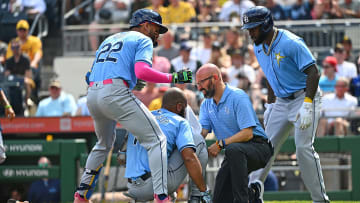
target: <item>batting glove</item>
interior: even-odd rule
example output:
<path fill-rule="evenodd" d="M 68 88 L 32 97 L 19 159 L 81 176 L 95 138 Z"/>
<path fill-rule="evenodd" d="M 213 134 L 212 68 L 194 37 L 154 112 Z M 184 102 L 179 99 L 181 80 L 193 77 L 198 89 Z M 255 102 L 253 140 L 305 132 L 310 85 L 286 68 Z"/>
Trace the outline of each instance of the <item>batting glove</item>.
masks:
<path fill-rule="evenodd" d="M 137 79 L 137 82 L 134 88 L 132 89 L 140 91 L 141 90 L 146 86 L 146 81 L 139 79 Z"/>
<path fill-rule="evenodd" d="M 88 86 L 89 84 L 90 86 L 90 83 L 89 78 L 91 73 L 92 72 L 88 71 L 85 76 L 85 80 Z"/>
<path fill-rule="evenodd" d="M 192 72 L 189 70 L 184 69 L 182 70 L 181 70 L 177 72 L 172 73 L 172 83 L 191 83 L 192 81 Z"/>
<path fill-rule="evenodd" d="M 273 103 L 268 104 L 267 102 L 265 105 L 266 110 L 265 110 L 263 118 L 264 120 L 264 126 L 266 127 L 268 122 L 269 116 L 271 112 L 273 107 Z"/>
<path fill-rule="evenodd" d="M 312 103 L 306 102 L 304 102 L 298 112 L 296 118 L 296 122 L 300 117 L 300 129 L 304 130 L 306 129 L 311 125 L 312 121 Z"/>
<path fill-rule="evenodd" d="M 201 203 L 212 203 L 212 199 L 210 193 L 210 191 L 208 190 L 204 191 L 206 192 L 201 192 Z"/>

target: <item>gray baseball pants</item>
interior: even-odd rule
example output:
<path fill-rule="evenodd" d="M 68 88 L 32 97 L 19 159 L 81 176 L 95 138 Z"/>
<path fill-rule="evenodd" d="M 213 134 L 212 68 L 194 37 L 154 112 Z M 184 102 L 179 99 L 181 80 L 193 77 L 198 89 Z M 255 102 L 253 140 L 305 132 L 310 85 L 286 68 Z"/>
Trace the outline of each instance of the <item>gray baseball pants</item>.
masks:
<path fill-rule="evenodd" d="M 185 178 L 188 173 L 180 152 L 176 149 L 170 156 L 168 160 L 168 173 L 167 171 L 168 179 L 168 187 L 169 195 L 176 191 Z M 154 200 L 153 196 L 152 183 L 153 185 L 152 176 L 144 181 L 140 178 L 127 184 L 129 189 L 127 195 L 133 199 L 138 202 L 144 202 Z M 207 147 L 204 138 L 199 134 L 193 134 L 193 137 L 196 148 L 196 154 L 200 161 L 202 168 L 204 175 L 205 173 L 206 167 L 208 160 L 208 156 Z M 200 196 L 200 192 L 196 185 L 191 181 L 190 185 L 191 189 L 191 195 Z"/>
<path fill-rule="evenodd" d="M 105 160 L 109 151 L 113 146 L 115 139 L 115 130 L 116 122 L 120 123 L 122 127 L 132 133 L 143 147 L 148 151 L 149 163 L 152 175 L 152 191 L 156 194 L 168 194 L 167 185 L 167 164 L 166 139 L 155 119 L 151 113 L 143 103 L 135 97 L 121 79 L 113 79 L 113 84 L 104 84 L 102 82 L 96 82 L 88 89 L 87 104 L 95 125 L 95 132 L 98 139 L 96 144 L 89 155 L 85 166 L 86 170 L 81 179 L 81 183 L 89 185 L 96 184 L 94 180 L 94 175 L 88 172 L 91 170 L 96 171 Z M 80 195 L 86 196 L 87 190 L 79 190 Z"/>
<path fill-rule="evenodd" d="M 321 110 L 321 99 L 320 92 L 317 92 L 313 101 L 313 122 L 308 129 L 302 130 L 299 128 L 300 124 L 300 119 L 296 120 L 296 116 L 304 101 L 305 95 L 305 91 L 301 90 L 295 94 L 295 99 L 276 98 L 276 101 L 273 105 L 272 110 L 269 114 L 265 131 L 267 135 L 270 139 L 274 147 L 274 154 L 264 169 L 260 169 L 250 174 L 250 183 L 258 179 L 264 182 L 269 171 L 282 145 L 288 137 L 291 130 L 295 127 L 295 135 L 296 155 L 299 165 L 302 179 L 311 196 L 314 203 L 321 203 L 330 201 L 329 200 L 326 194 L 324 182 L 319 157 L 313 146 Z"/>

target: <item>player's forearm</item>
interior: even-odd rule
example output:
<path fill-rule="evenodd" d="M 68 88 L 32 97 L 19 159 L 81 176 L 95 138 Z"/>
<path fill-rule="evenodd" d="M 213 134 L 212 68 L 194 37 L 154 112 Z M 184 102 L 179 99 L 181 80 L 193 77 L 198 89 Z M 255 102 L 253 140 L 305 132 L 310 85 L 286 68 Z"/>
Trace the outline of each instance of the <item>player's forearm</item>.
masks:
<path fill-rule="evenodd" d="M 135 74 L 137 78 L 146 81 L 156 83 L 171 83 L 172 81 L 172 75 L 167 73 L 163 73 L 151 68 L 150 65 L 144 62 L 136 62 L 135 67 Z"/>
<path fill-rule="evenodd" d="M 203 129 L 202 128 L 201 134 L 204 138 L 204 140 L 209 132 L 209 130 Z"/>
<path fill-rule="evenodd" d="M 319 80 L 320 76 L 316 66 L 314 65 L 312 65 L 303 72 L 306 74 L 307 74 L 306 87 L 306 92 L 305 96 L 311 99 L 313 99 L 317 91 Z"/>
<path fill-rule="evenodd" d="M 4 92 L 2 91 L 4 90 L 0 90 L 0 102 L 2 106 L 6 106 L 10 105 L 6 97 Z"/>
<path fill-rule="evenodd" d="M 243 129 L 239 132 L 232 136 L 225 139 L 225 145 L 227 145 L 233 143 L 246 142 L 253 138 L 253 132 L 252 127 L 248 128 Z"/>
<path fill-rule="evenodd" d="M 185 153 L 185 154 L 182 152 L 183 160 L 189 174 L 189 175 L 196 185 L 201 192 L 207 191 L 206 190 L 206 186 L 205 182 L 203 178 L 202 169 L 200 162 L 193 150 L 189 148 L 182 151 L 186 150 L 188 151 L 186 152 Z M 190 153 L 189 151 L 190 149 L 191 151 Z"/>

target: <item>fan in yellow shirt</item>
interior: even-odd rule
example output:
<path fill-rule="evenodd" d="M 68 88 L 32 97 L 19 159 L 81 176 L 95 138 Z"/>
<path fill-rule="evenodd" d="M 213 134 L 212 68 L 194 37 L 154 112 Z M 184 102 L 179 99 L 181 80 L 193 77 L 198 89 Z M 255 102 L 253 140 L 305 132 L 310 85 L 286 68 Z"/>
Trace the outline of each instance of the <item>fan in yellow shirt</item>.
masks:
<path fill-rule="evenodd" d="M 170 23 L 182 23 L 189 22 L 191 18 L 195 17 L 196 15 L 196 13 L 194 7 L 190 3 L 182 1 L 183 0 L 170 0 L 170 4 L 168 7 L 169 19 Z"/>
<path fill-rule="evenodd" d="M 43 54 L 42 49 L 42 43 L 40 39 L 38 37 L 34 36 L 28 35 L 29 27 L 29 23 L 25 20 L 21 20 L 17 23 L 16 28 L 17 32 L 17 36 L 16 40 L 20 41 L 21 47 L 21 49 L 20 47 L 22 53 L 27 55 L 30 59 L 30 66 L 34 68 L 37 68 Z M 11 45 L 9 42 L 7 51 L 6 56 L 7 59 L 14 55 L 13 54 L 11 49 Z"/>
<path fill-rule="evenodd" d="M 169 23 L 168 12 L 168 8 L 164 7 L 163 4 L 163 0 L 151 0 L 151 6 L 145 8 L 153 10 L 157 12 L 161 15 L 162 19 L 162 23 L 164 24 L 168 24 Z"/>

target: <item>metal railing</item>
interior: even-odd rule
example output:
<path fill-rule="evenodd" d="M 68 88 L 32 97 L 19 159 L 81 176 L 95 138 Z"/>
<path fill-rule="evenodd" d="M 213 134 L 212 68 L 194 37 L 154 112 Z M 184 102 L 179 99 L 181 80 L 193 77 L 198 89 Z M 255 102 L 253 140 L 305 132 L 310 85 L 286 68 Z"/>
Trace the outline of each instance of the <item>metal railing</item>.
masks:
<path fill-rule="evenodd" d="M 315 57 L 317 56 L 317 52 L 325 52 L 334 47 L 336 43 L 341 41 L 345 35 L 349 36 L 352 40 L 354 49 L 360 49 L 360 38 L 358 37 L 360 28 L 360 19 L 336 19 L 332 20 L 315 20 L 293 21 L 278 21 L 275 23 L 278 28 L 285 28 L 304 38 L 304 39 L 312 51 L 316 52 Z M 64 55 L 78 56 L 89 55 L 93 55 L 94 51 L 90 50 L 89 41 L 89 25 L 69 25 L 63 27 L 63 45 Z M 189 31 L 192 40 L 196 41 L 200 40 L 199 36 L 207 29 L 212 28 L 217 30 L 221 33 L 228 28 L 233 27 L 239 27 L 239 31 L 244 33 L 245 43 L 250 43 L 248 36 L 244 31 L 240 29 L 241 25 L 240 23 L 221 22 L 216 22 L 212 23 L 194 23 L 172 24 L 167 26 L 176 33 L 183 33 Z M 92 32 L 91 34 L 101 38 L 114 34 L 110 31 L 114 28 L 118 28 L 122 30 L 128 29 L 128 24 L 102 24 L 97 27 L 100 31 L 96 32 Z"/>
<path fill-rule="evenodd" d="M 48 27 L 48 22 L 47 18 L 43 15 L 39 13 L 35 17 L 31 27 L 29 31 L 29 35 L 32 35 L 37 27 L 37 37 L 41 39 L 44 37 L 46 37 L 48 35 L 49 25 Z"/>

